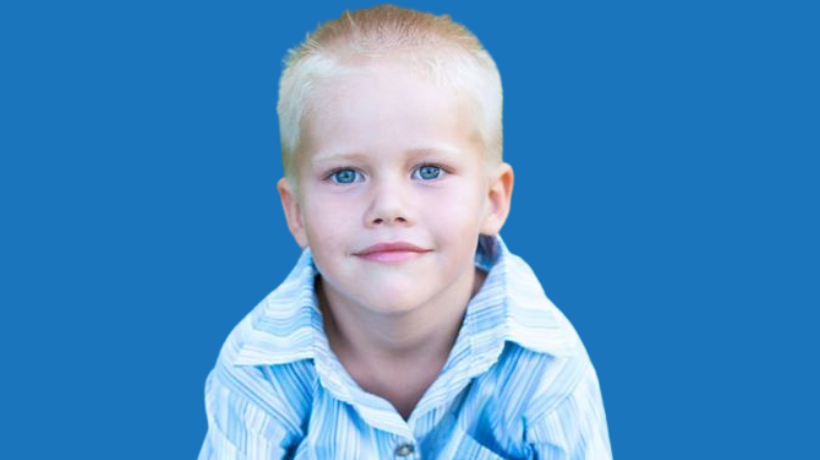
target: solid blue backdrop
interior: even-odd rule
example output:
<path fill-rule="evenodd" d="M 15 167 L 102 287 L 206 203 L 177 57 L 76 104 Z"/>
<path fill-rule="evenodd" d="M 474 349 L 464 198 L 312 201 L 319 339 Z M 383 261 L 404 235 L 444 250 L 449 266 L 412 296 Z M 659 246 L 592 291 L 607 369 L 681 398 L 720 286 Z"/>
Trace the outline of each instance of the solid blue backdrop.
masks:
<path fill-rule="evenodd" d="M 807 2 L 502 2 L 414 1 L 402 5 L 451 16 L 475 32 L 498 63 L 505 89 L 505 158 L 516 170 L 512 214 L 502 233 L 510 248 L 531 263 L 550 297 L 572 321 L 587 346 L 600 377 L 614 454 L 619 459 L 806 458 L 817 430 L 817 342 L 818 225 L 818 11 Z M 231 328 L 286 276 L 300 252 L 286 228 L 275 185 L 282 173 L 275 106 L 282 58 L 320 22 L 377 2 L 308 2 L 302 3 L 244 2 L 63 2 L 0 6 L 0 149 L 2 353 L 2 458 L 195 458 L 205 434 L 204 380 Z"/>

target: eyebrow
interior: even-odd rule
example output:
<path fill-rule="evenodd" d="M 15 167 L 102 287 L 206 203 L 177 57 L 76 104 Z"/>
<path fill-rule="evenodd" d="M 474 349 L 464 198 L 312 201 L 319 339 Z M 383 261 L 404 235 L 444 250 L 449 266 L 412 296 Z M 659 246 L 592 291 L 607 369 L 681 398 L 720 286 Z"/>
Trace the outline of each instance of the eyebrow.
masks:
<path fill-rule="evenodd" d="M 311 160 L 311 164 L 320 164 L 335 161 L 354 161 L 363 162 L 368 159 L 368 155 L 358 152 L 320 152 L 313 156 Z M 405 151 L 404 153 L 412 158 L 422 157 L 428 155 L 436 155 L 451 156 L 456 155 L 462 151 L 451 146 L 443 145 L 432 147 L 416 148 Z"/>
<path fill-rule="evenodd" d="M 362 161 L 366 159 L 366 155 L 356 152 L 319 152 L 311 158 L 311 164 L 319 164 L 338 160 L 351 161 Z"/>

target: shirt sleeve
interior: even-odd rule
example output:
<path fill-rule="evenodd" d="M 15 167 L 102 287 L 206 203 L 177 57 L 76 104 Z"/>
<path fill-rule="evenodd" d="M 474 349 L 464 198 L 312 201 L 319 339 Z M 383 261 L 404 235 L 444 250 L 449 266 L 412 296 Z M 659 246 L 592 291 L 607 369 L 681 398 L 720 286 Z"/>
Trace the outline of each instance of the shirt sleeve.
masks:
<path fill-rule="evenodd" d="M 555 404 L 550 404 L 548 411 L 540 417 L 536 417 L 526 428 L 526 435 L 531 459 L 544 460 L 610 460 L 612 456 L 608 431 L 599 383 L 593 366 L 587 361 L 585 368 L 575 388 Z"/>
<path fill-rule="evenodd" d="M 253 389 L 254 382 L 246 380 L 254 378 L 252 370 L 243 369 L 237 372 L 226 370 L 221 363 L 209 374 L 206 384 L 205 395 L 208 430 L 197 460 L 251 460 L 260 459 L 271 460 L 285 458 L 291 446 L 298 437 L 277 408 L 270 406 L 269 401 L 254 396 Z M 227 376 L 225 372 L 233 372 Z"/>

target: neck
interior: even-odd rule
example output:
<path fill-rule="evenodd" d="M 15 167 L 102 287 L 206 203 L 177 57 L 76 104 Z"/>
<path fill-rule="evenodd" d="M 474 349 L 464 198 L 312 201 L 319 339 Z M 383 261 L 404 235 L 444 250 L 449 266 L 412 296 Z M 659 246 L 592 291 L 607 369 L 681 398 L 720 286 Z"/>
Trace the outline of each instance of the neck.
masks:
<path fill-rule="evenodd" d="M 324 324 L 330 346 L 354 381 L 366 391 L 384 398 L 392 404 L 404 419 L 408 419 L 423 395 L 440 373 L 446 362 L 459 330 L 470 298 L 478 291 L 485 277 L 483 272 L 470 268 L 466 273 L 432 300 L 400 314 L 379 314 L 363 305 L 352 302 L 335 292 L 317 277 L 317 292 L 323 312 Z"/>
<path fill-rule="evenodd" d="M 485 278 L 485 272 L 471 268 L 436 298 L 407 312 L 399 314 L 379 314 L 340 295 L 317 278 L 317 292 L 323 313 L 326 332 L 331 347 L 346 367 L 349 362 L 357 362 L 367 366 L 388 363 L 408 363 L 419 360 L 444 363 L 455 341 L 470 299 L 479 289 Z"/>

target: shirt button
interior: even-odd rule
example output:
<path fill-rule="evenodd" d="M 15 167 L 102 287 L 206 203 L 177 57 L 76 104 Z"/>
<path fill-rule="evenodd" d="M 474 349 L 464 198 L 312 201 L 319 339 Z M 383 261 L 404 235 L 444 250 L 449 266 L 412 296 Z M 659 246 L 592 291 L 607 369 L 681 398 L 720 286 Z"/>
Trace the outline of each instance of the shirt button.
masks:
<path fill-rule="evenodd" d="M 408 443 L 404 443 L 397 446 L 395 450 L 395 455 L 398 457 L 406 457 L 411 455 L 414 453 L 415 449 L 413 445 Z"/>

